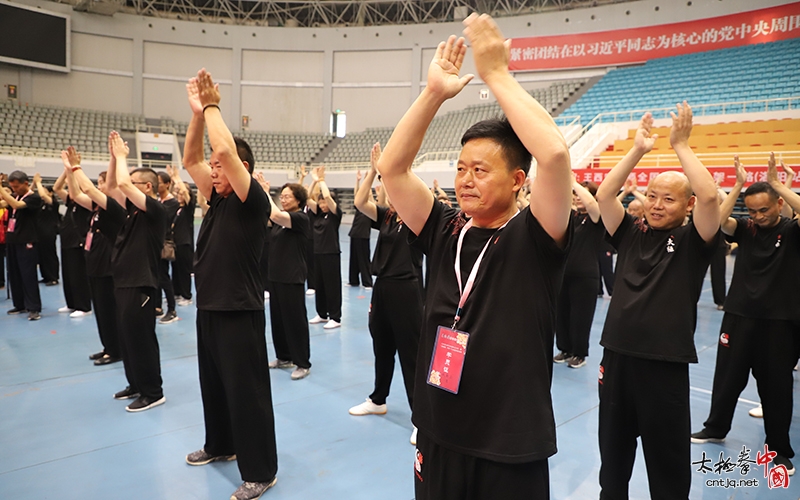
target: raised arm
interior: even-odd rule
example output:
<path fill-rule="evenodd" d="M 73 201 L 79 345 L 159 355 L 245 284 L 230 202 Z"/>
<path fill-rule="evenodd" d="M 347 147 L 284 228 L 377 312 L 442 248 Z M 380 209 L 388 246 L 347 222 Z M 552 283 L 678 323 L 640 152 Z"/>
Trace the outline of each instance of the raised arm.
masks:
<path fill-rule="evenodd" d="M 37 192 L 44 202 L 49 205 L 52 205 L 53 201 L 52 197 L 49 192 L 42 184 L 42 179 L 40 174 L 36 173 L 33 178 L 33 184 Z"/>
<path fill-rule="evenodd" d="M 317 212 L 317 198 L 319 190 L 320 174 L 320 167 L 314 167 L 311 171 L 312 184 L 306 188 L 307 196 L 306 205 L 315 215 Z M 302 180 L 305 178 L 305 174 L 300 179 Z M 303 185 L 301 181 L 299 185 Z"/>
<path fill-rule="evenodd" d="M 20 201 L 16 200 L 10 189 L 0 186 L 0 199 L 5 203 L 8 208 L 13 209 L 21 209 L 27 206 L 25 202 L 21 200 Z"/>
<path fill-rule="evenodd" d="M 82 169 L 79 169 L 72 173 L 72 175 L 76 184 L 78 189 L 104 210 L 107 208 L 107 195 L 98 189 L 85 174 Z"/>
<path fill-rule="evenodd" d="M 82 171 L 81 164 L 81 157 L 74 147 L 70 146 L 67 151 L 62 151 L 62 160 L 64 164 L 64 174 L 66 175 L 67 183 L 70 195 L 74 202 L 87 209 L 92 211 L 92 199 L 85 194 L 75 180 L 73 172 Z"/>
<path fill-rule="evenodd" d="M 66 181 L 66 173 L 63 171 L 54 184 L 53 191 L 65 204 L 69 194 L 67 190 Z M 64 161 L 64 157 L 62 155 L 62 161 Z"/>
<path fill-rule="evenodd" d="M 111 138 L 112 150 L 116 160 L 116 178 L 117 186 L 121 193 L 128 199 L 138 208 L 146 213 L 146 203 L 147 195 L 134 185 L 129 173 L 127 165 L 127 157 L 129 153 L 129 149 L 127 145 L 116 131 L 112 131 Z M 156 186 L 151 186 L 151 189 L 156 189 Z M 124 207 L 125 203 L 120 203 Z"/>
<path fill-rule="evenodd" d="M 706 242 L 710 242 L 715 238 L 720 226 L 720 207 L 714 179 L 710 173 L 693 152 L 688 143 L 692 128 L 692 109 L 685 100 L 682 104 L 677 104 L 677 114 L 670 112 L 673 122 L 670 134 L 670 142 L 678 157 L 684 172 L 689 180 L 696 199 L 695 206 L 693 210 L 693 222 L 699 234 Z"/>
<path fill-rule="evenodd" d="M 616 195 L 626 182 L 630 174 L 643 156 L 652 150 L 658 135 L 651 133 L 653 122 L 652 114 L 648 112 L 643 117 L 636 132 L 633 147 L 608 174 L 598 188 L 596 198 L 605 228 L 610 235 L 614 235 L 625 215 L 625 210 L 621 202 Z"/>
<path fill-rule="evenodd" d="M 211 176 L 211 168 L 205 160 L 203 143 L 204 137 L 205 122 L 203 110 L 203 106 L 200 101 L 197 77 L 193 77 L 186 85 L 188 100 L 193 114 L 187 129 L 184 147 L 183 163 L 184 167 L 192 178 L 198 190 L 206 199 L 210 199 L 213 186 Z"/>
<path fill-rule="evenodd" d="M 776 162 L 774 152 L 771 152 L 768 164 L 767 181 L 784 200 L 784 204 L 788 204 L 796 212 L 800 212 L 800 195 L 788 188 L 779 180 L 776 166 Z M 800 219 L 797 219 L 797 222 L 800 226 Z"/>
<path fill-rule="evenodd" d="M 177 191 L 177 198 L 182 207 L 186 205 L 191 201 L 191 195 L 189 189 L 180 177 L 180 168 L 177 166 L 168 165 L 165 169 L 172 181 Z"/>
<path fill-rule="evenodd" d="M 573 182 L 573 190 L 578 198 L 580 199 L 592 221 L 592 222 L 597 223 L 600 218 L 600 210 L 597 202 L 591 192 L 577 182 Z"/>
<path fill-rule="evenodd" d="M 375 143 L 371 149 L 370 168 L 365 177 L 364 181 L 356 192 L 354 202 L 356 208 L 373 221 L 377 221 L 378 212 L 377 207 L 372 195 L 372 186 L 377 175 L 377 165 L 381 155 L 380 143 Z"/>
<path fill-rule="evenodd" d="M 330 191 L 325 181 L 325 166 L 320 166 L 318 172 L 318 179 L 319 177 L 318 186 L 319 190 L 323 198 L 327 203 L 329 209 L 331 213 L 336 213 L 337 208 L 337 204 L 332 196 Z"/>
<path fill-rule="evenodd" d="M 270 181 L 264 181 L 263 186 L 271 206 L 270 219 L 272 222 L 280 225 L 286 228 L 292 228 L 291 218 L 288 212 L 282 210 L 275 202 L 273 198 L 269 195 Z M 256 176 L 261 176 L 259 172 Z M 261 180 L 263 180 L 262 176 Z"/>
<path fill-rule="evenodd" d="M 786 188 L 791 190 L 795 173 L 790 167 L 788 167 L 781 159 L 780 164 L 782 168 L 786 174 L 786 179 L 784 185 Z M 788 218 L 792 218 L 793 214 L 791 205 L 785 202 L 781 210 L 781 215 Z"/>
<path fill-rule="evenodd" d="M 246 166 L 239 157 L 233 136 L 223 120 L 219 106 L 220 96 L 218 85 L 213 83 L 211 75 L 202 69 L 198 72 L 197 80 L 200 102 L 203 106 L 203 114 L 206 124 L 211 147 L 220 163 L 223 171 L 234 192 L 242 202 L 246 201 L 251 185 L 251 175 L 248 169 L 253 169 L 255 165 Z"/>
<path fill-rule="evenodd" d="M 510 40 L 505 40 L 495 22 L 487 15 L 471 14 L 464 22 L 464 33 L 470 41 L 476 67 L 480 76 L 492 92 L 520 140 L 537 161 L 537 177 L 531 188 L 530 209 L 547 233 L 559 243 L 564 239 L 570 216 L 571 198 L 571 188 L 573 180 L 568 147 L 564 138 L 551 116 L 530 94 L 521 87 L 508 70 Z"/>
<path fill-rule="evenodd" d="M 440 107 L 446 100 L 458 94 L 474 75 L 459 76 L 466 49 L 463 39 L 450 36 L 447 41 L 439 44 L 429 68 L 426 86 L 396 126 L 381 156 L 378 167 L 385 188 L 402 220 L 413 233 L 419 234 L 423 228 L 430 213 L 434 200 L 425 182 L 412 172 L 411 165 L 420 148 L 424 136 L 433 118 Z"/>
<path fill-rule="evenodd" d="M 728 235 L 733 235 L 736 228 L 736 221 L 731 215 L 746 180 L 746 170 L 740 163 L 738 155 L 734 155 L 734 164 L 736 171 L 736 181 L 734 186 L 730 192 L 726 195 L 720 204 L 720 225 L 723 232 Z"/>

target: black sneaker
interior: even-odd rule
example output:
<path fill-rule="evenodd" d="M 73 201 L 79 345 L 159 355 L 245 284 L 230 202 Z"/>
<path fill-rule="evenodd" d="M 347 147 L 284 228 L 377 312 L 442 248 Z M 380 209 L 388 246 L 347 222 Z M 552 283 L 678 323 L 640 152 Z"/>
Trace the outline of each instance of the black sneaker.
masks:
<path fill-rule="evenodd" d="M 130 404 L 126 407 L 126 411 L 131 412 L 138 412 L 145 411 L 156 406 L 162 405 L 166 402 L 166 398 L 163 396 L 157 399 L 152 398 L 145 396 L 139 396 L 134 402 Z"/>
<path fill-rule="evenodd" d="M 132 390 L 129 386 L 122 390 L 118 392 L 113 395 L 114 399 L 120 400 L 133 399 L 139 397 L 139 392 Z"/>
<path fill-rule="evenodd" d="M 172 311 L 168 311 L 159 321 L 160 324 L 168 324 L 176 321 L 179 319 L 175 310 Z"/>
<path fill-rule="evenodd" d="M 8 316 L 9 315 L 16 315 L 21 314 L 27 312 L 27 310 L 23 308 L 19 308 L 15 307 L 7 311 Z"/>
<path fill-rule="evenodd" d="M 105 351 L 102 351 L 89 355 L 89 359 L 92 360 L 96 360 L 101 358 L 106 354 Z"/>
<path fill-rule="evenodd" d="M 36 311 L 30 311 L 28 315 L 28 320 L 31 321 L 36 321 L 41 319 L 41 315 L 40 312 Z"/>
<path fill-rule="evenodd" d="M 203 448 L 187 455 L 186 460 L 187 464 L 195 466 L 199 466 L 218 461 L 231 461 L 236 459 L 236 454 L 213 456 L 205 451 Z"/>
<path fill-rule="evenodd" d="M 110 364 L 121 361 L 121 358 L 109 356 L 107 354 L 102 357 L 94 361 L 94 365 L 99 366 Z"/>
<path fill-rule="evenodd" d="M 55 286 L 59 284 L 58 280 L 53 280 L 45 283 L 45 286 L 52 287 L 50 286 Z"/>
<path fill-rule="evenodd" d="M 717 438 L 719 437 L 713 437 L 708 434 L 704 428 L 703 430 L 695 433 L 691 434 L 690 438 L 692 443 L 696 444 L 713 443 L 721 443 L 725 441 L 725 437 Z"/>
<path fill-rule="evenodd" d="M 577 369 L 582 367 L 586 365 L 585 357 L 573 356 L 567 360 L 567 364 L 569 368 Z"/>
<path fill-rule="evenodd" d="M 164 312 L 162 308 L 158 307 L 156 309 L 155 307 L 155 312 L 156 318 L 159 318 L 164 315 Z"/>
<path fill-rule="evenodd" d="M 793 464 L 790 459 L 786 457 L 781 455 L 777 455 L 772 461 L 777 465 L 782 465 L 786 467 L 787 473 L 790 476 L 794 475 L 795 471 Z"/>
<path fill-rule="evenodd" d="M 565 363 L 571 356 L 571 355 L 565 352 L 562 351 L 552 359 L 556 363 Z"/>

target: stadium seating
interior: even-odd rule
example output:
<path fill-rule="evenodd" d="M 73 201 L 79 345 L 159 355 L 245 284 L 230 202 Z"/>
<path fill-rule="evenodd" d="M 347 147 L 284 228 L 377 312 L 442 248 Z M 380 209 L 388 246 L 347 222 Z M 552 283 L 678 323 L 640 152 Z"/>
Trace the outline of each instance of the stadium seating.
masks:
<path fill-rule="evenodd" d="M 652 60 L 642 65 L 612 70 L 563 113 L 571 115 L 582 115 L 584 124 L 598 114 L 618 111 L 647 110 L 670 107 L 685 99 L 692 104 L 705 104 L 748 101 L 800 96 L 800 66 L 791 61 L 800 60 L 800 38 L 781 41 Z M 747 111 L 753 112 L 766 111 L 765 104 L 739 109 L 726 109 L 728 113 Z M 786 101 L 770 105 L 770 110 L 787 109 L 789 105 Z M 705 114 L 719 114 L 723 111 L 722 106 L 707 109 Z M 800 109 L 800 99 L 791 105 Z"/>

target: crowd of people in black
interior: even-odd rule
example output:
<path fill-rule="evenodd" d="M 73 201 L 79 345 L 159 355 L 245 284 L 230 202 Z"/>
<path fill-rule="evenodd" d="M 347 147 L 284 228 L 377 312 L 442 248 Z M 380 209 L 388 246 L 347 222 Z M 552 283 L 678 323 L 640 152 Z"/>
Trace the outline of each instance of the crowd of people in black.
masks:
<path fill-rule="evenodd" d="M 627 498 L 639 437 L 642 443 L 652 498 L 688 498 L 691 484 L 690 444 L 725 440 L 737 401 L 752 370 L 761 398 L 767 444 L 789 476 L 794 473 L 790 440 L 793 374 L 800 352 L 800 310 L 792 302 L 792 282 L 800 273 L 799 196 L 789 188 L 794 172 L 786 166 L 787 183 L 780 182 L 774 154 L 769 157 L 767 181 L 752 183 L 743 194 L 749 218 L 730 217 L 748 176 L 737 158 L 735 189 L 725 194 L 689 147 L 693 112 L 686 102 L 676 105 L 669 138 L 682 169 L 658 174 L 641 194 L 631 173 L 656 142 L 650 113 L 641 119 L 632 148 L 599 185 L 574 182 L 566 142 L 551 117 L 508 73 L 508 46 L 491 17 L 472 15 L 464 21 L 477 72 L 496 97 L 506 117 L 478 122 L 464 133 L 455 181 L 458 209 L 437 183 L 430 189 L 410 168 L 436 111 L 474 77 L 459 74 L 467 50 L 464 38 L 451 37 L 437 47 L 423 91 L 400 121 L 384 149 L 373 146 L 369 171 L 357 174 L 347 285 L 372 289 L 368 324 L 374 351 L 374 390 L 348 413 L 357 416 L 385 413 L 397 354 L 414 426 L 416 499 L 549 498 L 548 458 L 556 452 L 556 431 L 550 392 L 554 362 L 577 369 L 586 365 L 597 296 L 611 295 L 602 335 L 598 384 L 601 499 Z M 278 464 L 269 369 L 292 369 L 291 380 L 303 380 L 311 371 L 309 323 L 331 330 L 342 326 L 341 204 L 326 182 L 324 166 L 312 169 L 310 187 L 301 181 L 280 186 L 277 204 L 247 142 L 232 135 L 221 116 L 219 89 L 204 69 L 186 85 L 192 117 L 187 131 L 183 164 L 198 193 L 181 180 L 179 167 L 127 169 L 128 146 L 115 131 L 108 136 L 110 164 L 95 184 L 82 172 L 80 154 L 72 147 L 62 153 L 64 169 L 51 191 L 19 170 L 11 173 L 0 197 L 13 308 L 7 313 L 42 318 L 36 266 L 46 287 L 60 283 L 55 238 L 60 233 L 61 277 L 66 305 L 58 310 L 77 318 L 94 312 L 103 350 L 90 356 L 98 366 L 122 360 L 127 384 L 113 398 L 133 400 L 126 409 L 136 413 L 164 404 L 156 324 L 178 320 L 177 307 L 196 303 L 197 352 L 206 441 L 185 460 L 194 466 L 237 459 L 243 482 L 231 499 L 255 499 L 276 483 Z M 716 261 L 714 301 L 723 312 L 709 417 L 701 431 L 691 433 L 689 414 L 689 364 L 698 362 L 694 337 L 701 286 L 709 265 Z M 726 298 L 724 264 L 728 243 L 739 245 L 732 282 Z M 207 208 L 194 244 L 194 212 L 200 198 Z M 274 350 L 272 361 L 266 345 L 266 298 Z M 308 320 L 305 298 L 315 289 L 315 316 Z M 370 230 L 378 231 L 377 245 L 370 259 Z M 204 131 L 214 152 L 204 158 Z"/>

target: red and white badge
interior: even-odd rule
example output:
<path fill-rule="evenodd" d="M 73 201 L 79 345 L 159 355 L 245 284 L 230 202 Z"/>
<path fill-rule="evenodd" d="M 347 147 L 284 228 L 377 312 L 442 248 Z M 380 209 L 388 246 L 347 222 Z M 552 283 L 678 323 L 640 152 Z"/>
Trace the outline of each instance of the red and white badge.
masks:
<path fill-rule="evenodd" d="M 14 218 L 10 218 L 8 221 L 7 232 L 12 233 L 14 232 L 16 223 L 16 219 Z"/>
<path fill-rule="evenodd" d="M 458 393 L 469 337 L 469 333 L 464 332 L 445 327 L 440 325 L 437 331 L 431 363 L 427 379 L 428 384 L 454 394 Z"/>
<path fill-rule="evenodd" d="M 87 233 L 85 240 L 84 246 L 84 250 L 86 251 L 90 251 L 93 235 L 93 233 L 90 229 Z"/>

